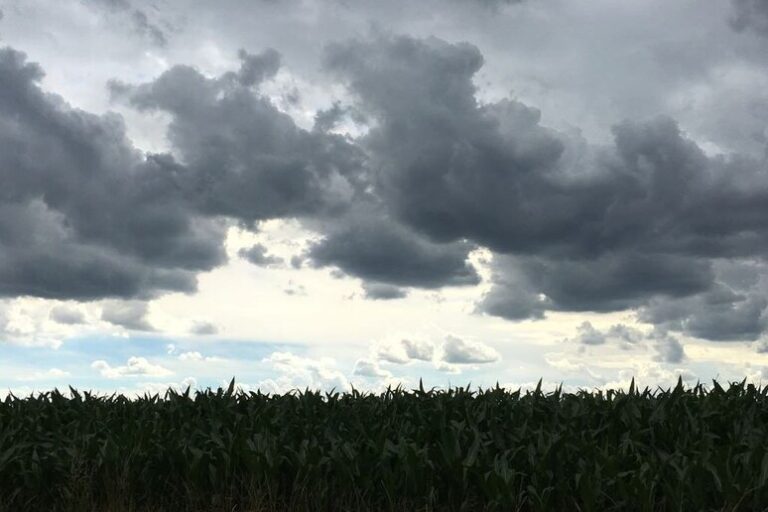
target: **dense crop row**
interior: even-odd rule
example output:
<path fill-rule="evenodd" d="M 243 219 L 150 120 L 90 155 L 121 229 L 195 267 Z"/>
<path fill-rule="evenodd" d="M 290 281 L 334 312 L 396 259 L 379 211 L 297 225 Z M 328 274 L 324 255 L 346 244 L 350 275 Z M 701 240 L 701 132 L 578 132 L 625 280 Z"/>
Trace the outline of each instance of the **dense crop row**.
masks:
<path fill-rule="evenodd" d="M 651 391 L 562 393 L 514 392 L 498 388 L 473 392 L 462 388 L 440 391 L 391 389 L 379 395 L 302 393 L 274 396 L 225 390 L 151 396 L 133 401 L 121 396 L 99 397 L 86 394 L 53 392 L 22 399 L 9 397 L 0 406 L 0 508 L 11 510 L 530 510 L 639 511 L 764 510 L 768 505 L 768 389 L 736 382 L 727 389 L 715 386 Z"/>

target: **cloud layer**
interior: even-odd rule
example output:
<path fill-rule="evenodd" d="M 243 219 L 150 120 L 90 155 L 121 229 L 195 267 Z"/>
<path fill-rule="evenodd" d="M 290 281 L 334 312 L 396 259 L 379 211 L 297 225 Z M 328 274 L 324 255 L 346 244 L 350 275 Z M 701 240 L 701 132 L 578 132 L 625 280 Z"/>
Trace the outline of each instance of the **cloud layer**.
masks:
<path fill-rule="evenodd" d="M 540 109 L 513 98 L 482 100 L 477 85 L 486 58 L 474 44 L 373 32 L 367 37 L 330 43 L 323 51 L 321 70 L 347 96 L 316 115 L 314 127 L 302 127 L 265 91 L 282 70 L 282 56 L 276 49 L 238 53 L 238 68 L 211 75 L 189 65 L 172 65 L 153 79 L 138 83 L 110 82 L 112 99 L 139 114 L 160 113 L 168 118 L 168 153 L 145 153 L 133 146 L 120 115 L 91 115 L 42 90 L 43 70 L 10 47 L 0 53 L 0 297 L 29 296 L 70 300 L 125 299 L 104 306 L 102 320 L 134 330 L 150 330 L 143 301 L 171 292 L 194 293 L 198 275 L 225 264 L 224 239 L 228 225 L 256 230 L 259 221 L 293 218 L 318 235 L 302 255 L 314 267 L 331 267 L 362 280 L 367 299 L 403 299 L 409 288 L 436 289 L 480 284 L 480 273 L 468 260 L 473 249 L 491 250 L 490 286 L 476 311 L 513 320 L 544 318 L 549 311 L 634 311 L 639 319 L 661 329 L 713 340 L 755 340 L 768 328 L 765 252 L 768 247 L 768 173 L 764 160 L 752 153 L 712 153 L 691 138 L 672 117 L 627 119 L 612 126 L 610 141 L 599 143 L 545 126 Z M 443 346 L 449 365 L 495 361 L 493 354 L 451 337 Z M 166 43 L 164 33 L 128 1 L 99 2 L 113 11 L 129 15 L 156 44 Z M 762 32 L 759 4 L 734 0 L 735 26 Z M 238 253 L 253 264 L 269 267 L 284 262 L 257 243 Z M 669 338 L 659 335 L 661 358 L 678 363 L 684 354 Z M 50 317 L 63 325 L 83 322 L 76 310 L 58 309 Z M 583 344 L 604 344 L 604 334 L 584 327 Z M 364 125 L 359 135 L 342 134 L 336 128 L 347 123 Z M 380 374 L 379 367 L 360 363 L 360 374 Z M 193 327 L 198 334 L 213 334 L 214 327 Z"/>

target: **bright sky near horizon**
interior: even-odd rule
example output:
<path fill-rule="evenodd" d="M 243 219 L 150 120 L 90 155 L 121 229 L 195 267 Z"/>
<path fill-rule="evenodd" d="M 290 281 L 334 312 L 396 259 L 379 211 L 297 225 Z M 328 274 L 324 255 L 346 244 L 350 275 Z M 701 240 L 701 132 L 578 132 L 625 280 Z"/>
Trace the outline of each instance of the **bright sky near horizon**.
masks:
<path fill-rule="evenodd" d="M 421 0 L 0 0 L 0 391 L 20 394 L 60 387 L 139 393 L 175 386 L 220 386 L 234 376 L 243 388 L 279 392 L 297 387 L 378 390 L 391 384 L 529 386 L 539 381 L 572 389 L 625 386 L 633 376 L 644 386 L 669 385 L 678 380 L 768 380 L 768 3 L 760 0 Z"/>

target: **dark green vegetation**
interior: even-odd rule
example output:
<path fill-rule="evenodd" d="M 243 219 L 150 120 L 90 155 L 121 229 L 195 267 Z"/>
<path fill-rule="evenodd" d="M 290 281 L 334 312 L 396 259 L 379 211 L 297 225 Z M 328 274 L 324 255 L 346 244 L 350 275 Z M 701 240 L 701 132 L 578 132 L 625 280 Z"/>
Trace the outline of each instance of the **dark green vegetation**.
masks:
<path fill-rule="evenodd" d="M 433 391 L 392 389 L 379 395 L 299 393 L 277 396 L 238 392 L 233 389 L 145 397 L 134 401 L 121 396 L 99 397 L 88 394 L 51 392 L 23 399 L 8 397 L 0 407 L 0 508 L 13 511 L 60 510 L 244 511 L 429 510 L 526 510 L 638 511 L 765 510 L 768 506 L 768 390 L 741 382 L 724 389 L 719 385 L 651 391 L 562 393 L 514 392 L 502 389 Z"/>

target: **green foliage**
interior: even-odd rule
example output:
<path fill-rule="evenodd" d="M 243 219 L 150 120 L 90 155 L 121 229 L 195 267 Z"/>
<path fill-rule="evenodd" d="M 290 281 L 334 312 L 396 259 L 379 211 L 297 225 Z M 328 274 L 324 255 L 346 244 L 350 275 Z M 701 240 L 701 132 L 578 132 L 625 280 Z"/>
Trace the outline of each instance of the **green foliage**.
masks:
<path fill-rule="evenodd" d="M 553 393 L 510 391 L 499 387 L 474 391 L 464 388 L 437 390 L 391 388 L 380 394 L 300 392 L 278 395 L 239 392 L 232 383 L 227 389 L 148 395 L 133 401 L 121 395 L 99 396 L 71 389 L 69 396 L 53 391 L 22 399 L 10 396 L 0 403 L 0 510 L 290 510 L 313 511 L 357 510 L 644 511 L 764 510 L 768 503 L 768 389 L 740 382 L 723 389 L 716 381 L 712 387 L 639 390 L 633 384 L 628 391 Z"/>

